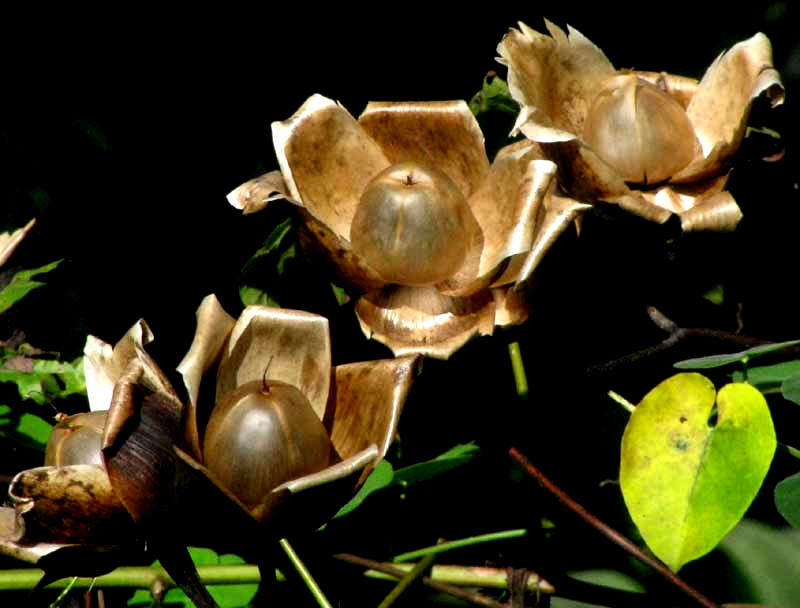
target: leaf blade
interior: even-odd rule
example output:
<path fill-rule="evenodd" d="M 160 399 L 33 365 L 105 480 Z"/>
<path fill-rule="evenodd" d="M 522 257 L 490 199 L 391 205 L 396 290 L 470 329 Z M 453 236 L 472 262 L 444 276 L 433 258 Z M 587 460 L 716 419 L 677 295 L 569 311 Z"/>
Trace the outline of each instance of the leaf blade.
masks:
<path fill-rule="evenodd" d="M 741 518 L 763 482 L 776 446 L 775 432 L 765 399 L 754 387 L 744 384 L 728 384 L 717 394 L 710 380 L 696 373 L 684 373 L 669 378 L 650 391 L 632 414 L 622 440 L 620 478 L 623 495 L 630 514 L 651 550 L 673 570 L 713 549 Z M 717 424 L 710 427 L 708 422 L 717 398 Z"/>

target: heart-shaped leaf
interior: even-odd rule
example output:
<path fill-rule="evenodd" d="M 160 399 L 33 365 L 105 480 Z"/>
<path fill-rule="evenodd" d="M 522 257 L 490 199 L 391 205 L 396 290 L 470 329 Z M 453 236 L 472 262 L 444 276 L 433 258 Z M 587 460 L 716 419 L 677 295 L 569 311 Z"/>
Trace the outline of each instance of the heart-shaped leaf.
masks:
<path fill-rule="evenodd" d="M 649 548 L 675 572 L 684 564 L 709 552 L 741 518 L 762 484 L 776 447 L 775 431 L 765 399 L 759 391 L 747 384 L 728 384 L 716 394 L 713 384 L 701 374 L 685 373 L 670 377 L 648 393 L 632 414 L 622 439 L 620 482 L 627 507 Z"/>

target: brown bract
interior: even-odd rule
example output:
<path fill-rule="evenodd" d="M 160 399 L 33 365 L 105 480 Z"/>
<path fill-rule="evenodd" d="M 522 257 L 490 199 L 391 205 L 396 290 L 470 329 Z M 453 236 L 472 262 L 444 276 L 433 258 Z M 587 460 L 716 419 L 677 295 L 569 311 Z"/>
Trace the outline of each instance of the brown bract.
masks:
<path fill-rule="evenodd" d="M 554 191 L 555 164 L 540 157 L 538 146 L 528 141 L 504 147 L 490 164 L 478 124 L 464 101 L 387 103 L 371 102 L 357 120 L 336 102 L 315 94 L 288 120 L 271 125 L 280 169 L 243 184 L 228 195 L 230 203 L 247 214 L 259 210 L 274 198 L 284 198 L 299 206 L 303 225 L 300 238 L 307 250 L 330 262 L 337 279 L 360 295 L 355 308 L 364 334 L 385 343 L 396 355 L 419 354 L 446 359 L 475 334 L 491 334 L 495 326 L 521 323 L 528 315 L 522 288 L 555 238 L 587 207 Z"/>
<path fill-rule="evenodd" d="M 32 229 L 37 221 L 33 218 L 23 227 L 17 229 L 12 232 L 0 233 L 0 267 L 2 267 L 20 243 Z"/>
<path fill-rule="evenodd" d="M 238 320 L 227 315 L 213 295 L 205 297 L 197 312 L 197 329 L 190 349 L 179 366 L 188 398 L 182 399 L 143 347 L 153 336 L 141 320 L 113 347 L 90 336 L 86 346 L 85 366 L 89 399 L 97 411 L 69 418 L 58 426 L 52 440 L 59 443 L 95 429 L 102 441 L 102 465 L 72 462 L 73 449 L 49 448 L 48 466 L 21 472 L 11 483 L 12 508 L 0 513 L 0 550 L 33 562 L 54 549 L 88 543 L 101 547 L 123 544 L 138 536 L 158 543 L 175 542 L 248 552 L 256 541 L 287 533 L 296 526 L 318 526 L 347 500 L 373 466 L 384 455 L 395 434 L 399 414 L 418 368 L 418 356 L 331 366 L 328 324 L 324 317 L 303 312 L 254 306 L 245 309 Z M 295 474 L 253 498 L 225 485 L 206 465 L 205 427 L 216 405 L 253 386 L 257 396 L 264 389 L 278 399 L 288 390 L 292 397 L 281 408 L 309 407 L 307 413 L 323 431 L 329 450 L 323 467 Z M 259 433 L 275 432 L 256 422 L 243 428 L 252 443 L 260 443 Z M 303 431 L 284 429 L 292 448 L 303 447 Z M 282 409 L 277 418 L 294 420 L 293 410 Z M 76 460 L 91 460 L 90 449 Z M 245 469 L 244 478 L 261 472 Z"/>
<path fill-rule="evenodd" d="M 542 146 L 543 153 L 558 164 L 560 184 L 575 197 L 589 202 L 600 200 L 611 202 L 653 221 L 664 222 L 672 213 L 679 215 L 684 230 L 732 230 L 741 218 L 741 210 L 725 187 L 730 164 L 743 139 L 752 101 L 765 92 L 774 107 L 783 102 L 784 92 L 778 72 L 773 68 L 771 44 L 761 32 L 718 56 L 700 81 L 664 73 L 616 70 L 600 49 L 576 30 L 568 27 L 568 34 L 546 20 L 549 37 L 520 23 L 520 30 L 511 28 L 499 45 L 500 62 L 508 66 L 509 91 L 522 108 L 514 128 Z"/>

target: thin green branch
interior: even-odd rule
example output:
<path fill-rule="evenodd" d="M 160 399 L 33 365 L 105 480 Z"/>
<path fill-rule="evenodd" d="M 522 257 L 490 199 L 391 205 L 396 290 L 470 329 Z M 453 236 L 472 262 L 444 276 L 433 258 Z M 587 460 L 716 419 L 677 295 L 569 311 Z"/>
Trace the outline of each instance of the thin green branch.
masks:
<path fill-rule="evenodd" d="M 634 411 L 636 406 L 630 402 L 622 396 L 617 393 L 613 391 L 609 390 L 607 393 L 609 397 L 620 405 L 630 413 Z"/>
<path fill-rule="evenodd" d="M 397 583 L 395 587 L 387 595 L 379 605 L 378 608 L 388 608 L 409 588 L 412 583 L 422 576 L 424 572 L 430 568 L 436 558 L 435 553 L 430 553 L 412 567 Z"/>
<path fill-rule="evenodd" d="M 473 536 L 452 541 L 443 542 L 436 545 L 405 553 L 399 554 L 391 560 L 396 563 L 409 561 L 419 559 L 430 554 L 437 554 L 459 548 L 487 542 L 521 537 L 528 533 L 526 529 L 514 529 L 510 530 Z"/>
<path fill-rule="evenodd" d="M 524 364 L 521 353 L 520 347 L 518 342 L 514 341 L 508 345 L 508 349 L 517 393 L 521 399 L 527 398 L 529 389 Z"/>
<path fill-rule="evenodd" d="M 161 582 L 172 588 L 177 585 L 161 567 L 146 566 L 144 567 L 121 567 L 96 579 L 80 577 L 74 580 L 74 588 L 87 589 L 93 585 L 102 588 L 133 588 L 150 589 L 154 583 Z M 260 576 L 256 565 L 220 565 L 198 566 L 197 570 L 201 581 L 206 585 L 254 583 L 260 582 Z M 35 568 L 0 570 L 0 591 L 33 589 L 43 575 L 43 570 Z M 64 588 L 71 584 L 72 579 L 60 579 L 49 584 L 46 588 Z"/>
<path fill-rule="evenodd" d="M 422 580 L 423 584 L 433 589 L 453 596 L 476 605 L 488 608 L 505 608 L 502 604 L 480 593 L 467 591 L 456 586 L 434 579 L 437 566 L 431 576 L 424 576 Z M 334 558 L 364 567 L 377 572 L 382 573 L 396 579 L 404 576 L 406 569 L 410 570 L 414 566 L 410 564 L 389 564 L 378 562 L 350 554 L 334 554 Z"/>
<path fill-rule="evenodd" d="M 477 587 L 503 589 L 508 589 L 508 569 L 479 566 L 447 565 L 434 565 L 429 576 L 432 580 L 461 587 Z M 551 594 L 555 592 L 554 586 L 534 572 L 529 570 L 526 589 L 531 592 Z M 397 578 L 374 568 L 365 572 L 365 576 L 372 578 L 387 579 Z M 414 565 L 405 563 L 397 564 L 385 564 L 377 562 L 384 565 L 390 565 L 402 572 L 408 572 Z"/>
<path fill-rule="evenodd" d="M 309 571 L 294 550 L 287 539 L 284 538 L 279 541 L 280 546 L 289 558 L 292 564 L 321 608 L 333 608 Z"/>

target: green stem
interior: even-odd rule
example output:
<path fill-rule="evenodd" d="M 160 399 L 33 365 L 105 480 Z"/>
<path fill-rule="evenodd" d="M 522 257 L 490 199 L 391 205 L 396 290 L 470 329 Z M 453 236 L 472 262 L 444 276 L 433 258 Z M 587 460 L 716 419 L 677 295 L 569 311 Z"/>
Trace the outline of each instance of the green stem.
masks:
<path fill-rule="evenodd" d="M 617 393 L 613 391 L 608 391 L 608 396 L 620 405 L 630 413 L 632 413 L 635 409 L 635 405 L 630 402 L 622 396 Z"/>
<path fill-rule="evenodd" d="M 527 378 L 519 344 L 515 341 L 508 345 L 509 356 L 510 356 L 516 389 L 518 395 L 522 400 L 528 397 L 528 385 Z"/>
<path fill-rule="evenodd" d="M 289 558 L 298 573 L 317 602 L 320 608 L 333 608 L 309 571 L 300 559 L 292 547 L 287 539 L 284 538 L 279 541 L 281 547 Z"/>
<path fill-rule="evenodd" d="M 77 580 L 77 577 L 72 577 L 72 578 L 59 595 L 54 602 L 50 604 L 49 608 L 57 608 L 62 602 L 71 589 L 73 588 Z"/>
<path fill-rule="evenodd" d="M 147 567 L 121 567 L 95 579 L 78 577 L 74 583 L 74 588 L 85 589 L 93 585 L 104 588 L 117 587 L 150 589 L 155 582 L 160 581 L 171 587 L 177 586 L 162 568 L 149 566 Z M 261 582 L 257 566 L 253 565 L 218 565 L 216 566 L 198 566 L 197 570 L 201 581 L 207 585 L 255 583 Z M 40 568 L 0 570 L 0 591 L 33 589 L 44 573 Z M 72 583 L 72 578 L 58 580 L 46 586 L 50 588 L 65 588 Z"/>
<path fill-rule="evenodd" d="M 485 567 L 479 567 L 455 565 L 434 565 L 431 571 L 430 578 L 435 581 L 461 587 L 476 587 L 504 589 L 508 588 L 508 569 Z M 530 591 L 536 591 L 549 594 L 554 592 L 554 586 L 531 571 L 526 588 Z M 395 580 L 392 576 L 372 569 L 365 572 L 365 576 L 378 579 Z M 413 564 L 404 563 L 400 564 L 392 563 L 393 568 L 407 572 L 413 568 Z"/>
<path fill-rule="evenodd" d="M 436 545 L 405 553 L 399 554 L 394 557 L 392 561 L 396 563 L 409 561 L 418 559 L 431 554 L 436 554 L 455 549 L 482 543 L 513 538 L 517 538 L 523 536 L 528 533 L 526 529 L 513 529 L 510 530 L 469 537 L 453 541 L 443 542 Z"/>
<path fill-rule="evenodd" d="M 435 553 L 430 553 L 415 565 L 399 580 L 395 586 L 379 605 L 378 608 L 389 608 L 409 587 L 413 582 L 421 576 L 433 563 L 436 558 Z"/>

